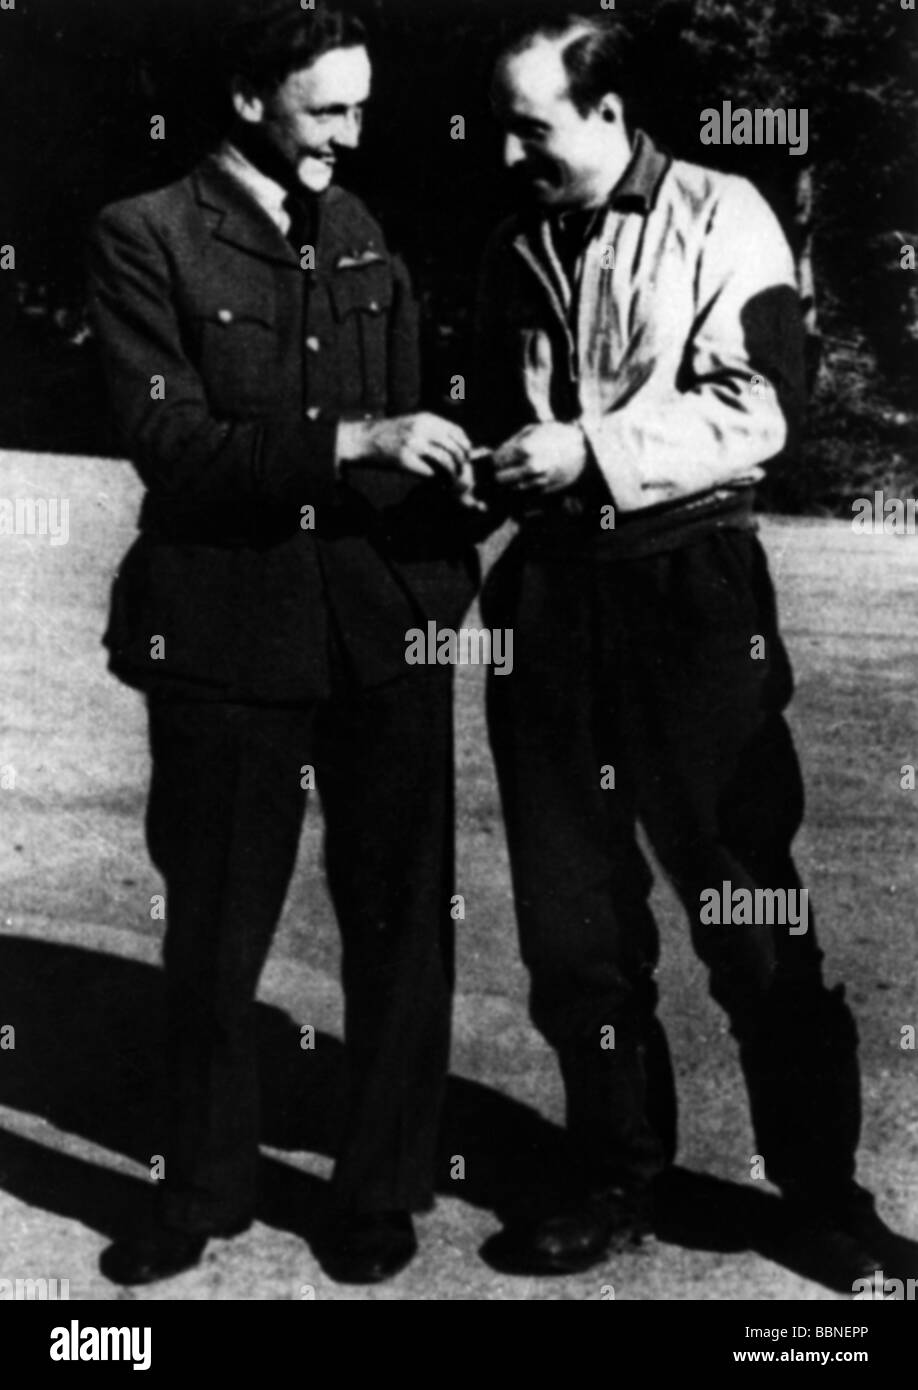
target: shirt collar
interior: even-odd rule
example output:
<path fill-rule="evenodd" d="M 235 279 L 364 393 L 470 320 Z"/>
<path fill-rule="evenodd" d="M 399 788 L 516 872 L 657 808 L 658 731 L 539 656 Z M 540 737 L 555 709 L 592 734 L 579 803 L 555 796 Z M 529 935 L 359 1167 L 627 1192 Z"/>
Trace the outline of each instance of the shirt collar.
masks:
<path fill-rule="evenodd" d="M 216 152 L 215 158 L 219 167 L 242 184 L 259 205 L 282 230 L 289 225 L 290 219 L 284 207 L 289 192 L 284 186 L 258 168 L 247 156 L 229 141 L 224 141 Z"/>
<path fill-rule="evenodd" d="M 623 211 L 637 211 L 645 215 L 653 209 L 663 180 L 672 163 L 671 158 L 657 147 L 650 137 L 643 131 L 637 130 L 635 137 L 631 159 L 623 175 L 610 194 L 608 208 Z"/>

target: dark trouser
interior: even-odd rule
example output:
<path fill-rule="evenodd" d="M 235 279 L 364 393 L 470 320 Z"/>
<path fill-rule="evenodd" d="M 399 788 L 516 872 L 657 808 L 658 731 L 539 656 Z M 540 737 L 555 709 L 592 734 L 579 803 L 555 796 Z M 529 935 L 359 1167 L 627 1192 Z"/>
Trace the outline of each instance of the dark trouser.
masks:
<path fill-rule="evenodd" d="M 842 1184 L 853 1175 L 860 1116 L 855 1026 L 840 994 L 825 991 L 811 915 L 804 934 L 792 935 L 788 925 L 704 924 L 700 896 L 706 889 L 801 889 L 789 848 L 802 819 L 803 795 L 797 758 L 782 714 L 792 694 L 792 676 L 780 637 L 766 560 L 754 532 L 725 530 L 670 554 L 615 563 L 529 558 L 520 539 L 498 564 L 485 593 L 485 622 L 514 632 L 514 672 L 489 680 L 489 724 L 506 819 L 523 956 L 530 972 L 533 1021 L 557 1050 L 567 1093 L 569 1130 L 589 1177 L 641 1186 L 664 1166 L 660 1125 L 648 1087 L 648 1058 L 654 1046 L 658 933 L 647 902 L 652 877 L 634 833 L 639 819 L 689 913 L 694 948 L 709 970 L 711 993 L 727 1012 L 746 1074 L 759 1152 L 771 1180 Z M 600 1046 L 606 1026 L 614 1027 L 614 1050 Z"/>
<path fill-rule="evenodd" d="M 168 922 L 164 952 L 168 999 L 168 1065 L 171 1123 L 162 1196 L 164 1220 L 171 1225 L 202 1232 L 243 1222 L 253 1215 L 259 1130 L 255 1027 L 255 993 L 294 867 L 307 797 L 300 784 L 304 765 L 314 765 L 325 817 L 327 874 L 342 937 L 348 1091 L 343 1138 L 334 1177 L 336 1204 L 355 1211 L 424 1208 L 432 1198 L 435 1143 L 448 1063 L 453 954 L 450 903 L 453 880 L 453 773 L 451 672 L 436 668 L 370 691 L 350 688 L 330 701 L 301 707 L 260 707 L 153 699 L 151 703 L 153 778 L 147 825 L 151 855 L 167 882 Z"/>

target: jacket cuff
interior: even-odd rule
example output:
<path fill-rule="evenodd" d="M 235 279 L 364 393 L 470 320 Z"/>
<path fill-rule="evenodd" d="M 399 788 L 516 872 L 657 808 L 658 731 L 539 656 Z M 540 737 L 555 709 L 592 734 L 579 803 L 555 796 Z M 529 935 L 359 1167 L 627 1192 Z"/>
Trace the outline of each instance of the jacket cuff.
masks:
<path fill-rule="evenodd" d="M 615 505 L 623 512 L 639 510 L 644 504 L 642 475 L 634 461 L 629 457 L 619 422 L 613 416 L 599 420 L 581 419 L 580 424 L 592 454 L 604 478 Z"/>

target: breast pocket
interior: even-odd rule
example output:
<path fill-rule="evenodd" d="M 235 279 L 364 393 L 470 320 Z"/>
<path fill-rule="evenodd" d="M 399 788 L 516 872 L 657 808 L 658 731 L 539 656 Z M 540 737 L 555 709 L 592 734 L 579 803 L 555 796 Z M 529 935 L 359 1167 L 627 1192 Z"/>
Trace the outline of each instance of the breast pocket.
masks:
<path fill-rule="evenodd" d="M 337 271 L 328 284 L 338 331 L 339 384 L 343 408 L 384 411 L 387 405 L 388 385 L 388 328 L 394 293 L 391 270 L 387 263 L 379 262 L 363 267 Z"/>
<path fill-rule="evenodd" d="M 194 320 L 200 368 L 212 407 L 222 413 L 232 416 L 261 411 L 269 405 L 278 379 L 276 313 L 274 304 L 267 299 L 249 303 L 229 300 L 215 304 L 194 315 Z"/>

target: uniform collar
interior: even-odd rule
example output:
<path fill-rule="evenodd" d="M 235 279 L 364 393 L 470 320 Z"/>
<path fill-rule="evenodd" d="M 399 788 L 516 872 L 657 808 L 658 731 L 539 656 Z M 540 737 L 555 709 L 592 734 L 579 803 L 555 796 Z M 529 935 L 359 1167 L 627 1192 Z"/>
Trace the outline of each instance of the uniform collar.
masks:
<path fill-rule="evenodd" d="M 197 201 L 203 208 L 212 236 L 267 259 L 288 265 L 299 266 L 299 259 L 266 205 L 256 196 L 253 188 L 236 174 L 224 165 L 219 150 L 208 156 L 193 172 L 192 181 Z M 361 203 L 335 182 L 321 195 L 310 194 L 322 209 L 321 224 L 317 233 L 317 256 L 320 268 L 337 269 L 341 260 L 359 260 L 370 252 L 376 252 L 375 258 L 387 262 L 388 255 L 378 227 Z M 266 182 L 276 184 L 277 191 L 266 190 L 270 200 L 287 198 L 287 191 L 268 175 Z M 256 169 L 254 173 L 264 180 L 266 176 Z"/>
<path fill-rule="evenodd" d="M 274 214 L 280 204 L 263 202 L 249 185 L 224 165 L 217 151 L 203 161 L 191 175 L 198 203 L 204 208 L 212 235 L 218 239 L 270 260 L 288 264 L 297 264 L 297 259 L 282 230 L 280 219 Z"/>
<path fill-rule="evenodd" d="M 236 146 L 236 145 L 224 140 L 213 156 L 219 168 L 240 183 L 284 234 L 290 225 L 290 218 L 284 207 L 289 192 L 282 184 L 261 170 Z"/>

